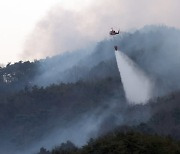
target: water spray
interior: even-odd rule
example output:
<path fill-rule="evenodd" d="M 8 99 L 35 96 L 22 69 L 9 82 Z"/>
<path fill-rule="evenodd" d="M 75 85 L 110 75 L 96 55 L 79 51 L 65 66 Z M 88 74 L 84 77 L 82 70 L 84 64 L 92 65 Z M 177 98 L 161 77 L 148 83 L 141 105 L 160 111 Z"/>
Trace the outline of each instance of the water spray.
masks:
<path fill-rule="evenodd" d="M 129 103 L 134 104 L 145 104 L 148 100 L 152 98 L 153 84 L 153 83 L 147 75 L 126 55 L 122 52 L 118 50 L 117 46 L 115 46 L 115 52 L 118 68 L 120 73 L 121 79 L 124 89 L 126 97 Z"/>

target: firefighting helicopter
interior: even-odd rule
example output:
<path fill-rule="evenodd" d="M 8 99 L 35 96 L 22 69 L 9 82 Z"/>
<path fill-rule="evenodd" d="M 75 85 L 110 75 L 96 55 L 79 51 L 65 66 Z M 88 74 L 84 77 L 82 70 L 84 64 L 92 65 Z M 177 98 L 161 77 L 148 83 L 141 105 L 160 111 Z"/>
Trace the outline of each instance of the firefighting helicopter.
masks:
<path fill-rule="evenodd" d="M 111 31 L 108 33 L 112 36 L 116 35 L 120 33 L 120 30 L 116 31 L 112 29 L 114 28 L 111 28 Z M 117 45 L 116 47 L 115 45 L 114 48 L 117 52 L 118 48 Z"/>
<path fill-rule="evenodd" d="M 111 35 L 116 35 L 120 33 L 120 31 L 119 29 L 116 33 L 115 29 L 114 31 L 112 27 L 111 30 L 109 33 Z"/>

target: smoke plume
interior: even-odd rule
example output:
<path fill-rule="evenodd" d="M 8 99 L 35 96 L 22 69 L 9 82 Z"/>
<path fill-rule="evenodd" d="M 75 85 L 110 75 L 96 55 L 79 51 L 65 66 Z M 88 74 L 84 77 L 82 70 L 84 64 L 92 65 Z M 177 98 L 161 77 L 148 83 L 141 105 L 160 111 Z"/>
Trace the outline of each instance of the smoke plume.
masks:
<path fill-rule="evenodd" d="M 66 9 L 61 6 L 54 7 L 48 12 L 46 16 L 37 23 L 34 29 L 25 42 L 24 47 L 24 51 L 22 55 L 21 55 L 23 59 L 37 59 L 62 53 L 67 51 L 76 50 L 81 48 L 90 46 L 96 42 L 108 37 L 108 32 L 112 26 L 116 29 L 120 29 L 123 31 L 140 28 L 145 25 L 152 24 L 157 24 L 159 25 L 164 24 L 169 26 L 180 27 L 180 22 L 175 18 L 179 12 L 179 8 L 180 2 L 177 0 L 166 0 L 166 3 L 162 0 L 153 0 L 149 1 L 139 0 L 135 1 L 127 0 L 101 0 L 97 1 L 92 1 L 90 6 L 83 6 L 80 10 Z"/>

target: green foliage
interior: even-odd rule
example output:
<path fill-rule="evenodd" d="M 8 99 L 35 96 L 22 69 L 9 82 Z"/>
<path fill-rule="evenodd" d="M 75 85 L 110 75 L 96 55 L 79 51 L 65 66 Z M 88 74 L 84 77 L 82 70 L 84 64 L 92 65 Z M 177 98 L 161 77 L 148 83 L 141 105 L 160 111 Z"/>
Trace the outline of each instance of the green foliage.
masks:
<path fill-rule="evenodd" d="M 71 154 L 77 151 L 78 149 L 72 142 L 68 141 L 66 143 L 62 143 L 60 146 L 56 147 L 52 150 L 51 154 Z"/>
<path fill-rule="evenodd" d="M 39 154 L 51 154 L 49 151 L 42 147 L 40 150 L 41 151 L 37 153 Z"/>
<path fill-rule="evenodd" d="M 71 148 L 67 146 L 67 148 L 62 148 L 68 143 L 64 144 L 61 144 L 61 146 L 52 150 L 51 154 L 176 154 L 180 153 L 180 144 L 179 144 L 175 141 L 171 139 L 166 137 L 162 137 L 155 135 L 149 135 L 140 133 L 132 132 L 123 133 L 117 132 L 112 132 L 95 140 L 92 139 L 88 142 L 89 143 L 81 148 L 75 148 L 75 146 L 71 143 L 72 144 L 74 148 Z"/>

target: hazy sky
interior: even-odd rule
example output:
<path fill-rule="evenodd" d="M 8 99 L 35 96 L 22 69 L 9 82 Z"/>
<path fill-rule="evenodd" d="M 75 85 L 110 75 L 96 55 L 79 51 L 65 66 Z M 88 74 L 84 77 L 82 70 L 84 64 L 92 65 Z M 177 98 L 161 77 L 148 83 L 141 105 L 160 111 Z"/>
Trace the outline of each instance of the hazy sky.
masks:
<path fill-rule="evenodd" d="M 165 24 L 169 26 L 180 27 L 179 13 L 180 1 L 178 0 L 124 0 L 0 0 L 0 63 L 4 63 L 17 61 L 21 59 L 36 59 L 57 54 L 66 51 L 76 49 L 87 46 L 94 42 L 108 37 L 108 32 L 111 27 L 120 28 L 123 30 L 127 30 L 142 27 L 147 24 Z"/>
<path fill-rule="evenodd" d="M 0 63 L 4 63 L 12 61 L 16 61 L 20 59 L 21 57 L 20 55 L 23 51 L 24 42 L 25 42 L 28 36 L 33 30 L 38 22 L 39 21 L 43 18 L 52 7 L 57 5 L 57 4 L 65 8 L 76 10 L 80 8 L 81 6 L 84 7 L 89 2 L 86 0 L 0 0 Z M 79 6 L 77 5 L 82 4 Z"/>

